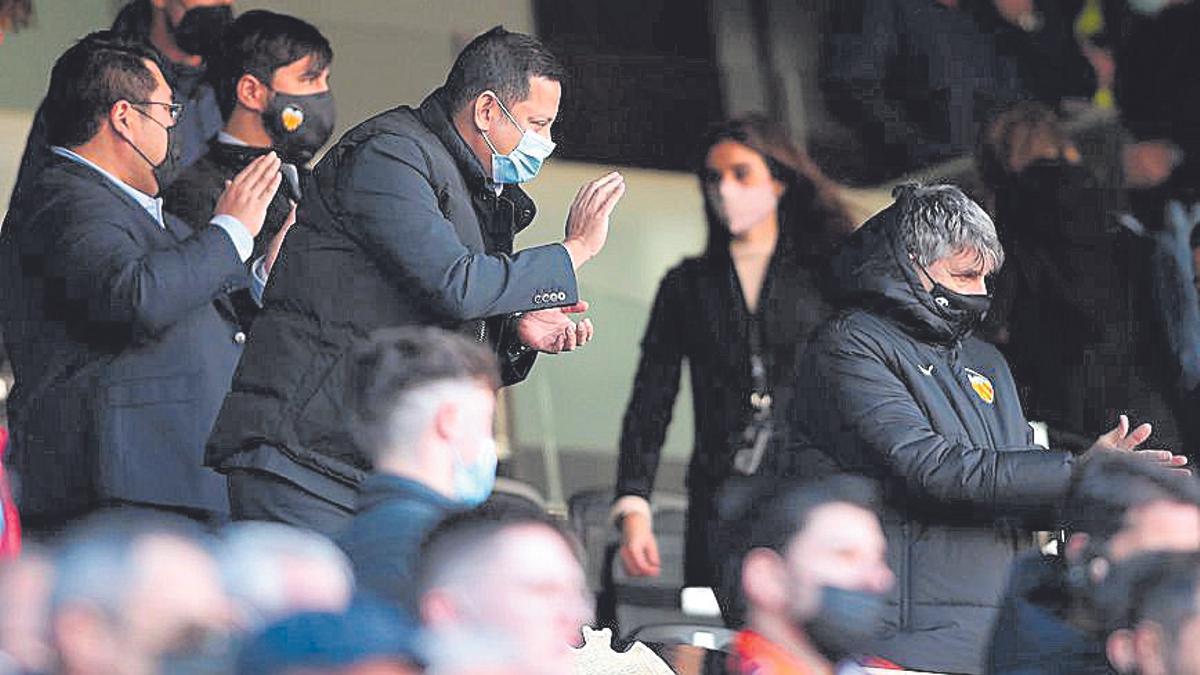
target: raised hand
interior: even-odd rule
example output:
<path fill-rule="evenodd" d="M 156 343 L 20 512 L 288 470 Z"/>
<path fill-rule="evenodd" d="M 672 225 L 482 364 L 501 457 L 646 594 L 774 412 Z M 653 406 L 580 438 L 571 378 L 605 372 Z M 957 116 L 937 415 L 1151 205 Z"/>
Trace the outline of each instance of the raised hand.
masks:
<path fill-rule="evenodd" d="M 219 198 L 213 215 L 230 215 L 242 223 L 251 236 L 256 236 L 261 231 L 268 207 L 276 192 L 282 179 L 280 171 L 281 161 L 273 151 L 254 160 L 230 181 L 226 181 L 225 190 Z"/>
<path fill-rule="evenodd" d="M 611 213 L 625 191 L 624 178 L 618 172 L 612 172 L 581 187 L 569 210 L 563 244 L 571 255 L 573 266 L 577 269 L 585 262 L 599 253 L 607 239 Z"/>

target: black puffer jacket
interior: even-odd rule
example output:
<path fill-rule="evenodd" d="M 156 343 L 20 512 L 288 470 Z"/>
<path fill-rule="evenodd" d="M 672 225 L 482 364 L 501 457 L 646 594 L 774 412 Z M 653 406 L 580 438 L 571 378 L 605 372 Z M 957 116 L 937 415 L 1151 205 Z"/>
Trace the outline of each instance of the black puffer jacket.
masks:
<path fill-rule="evenodd" d="M 959 341 L 922 286 L 895 232 L 897 208 L 891 207 L 871 220 L 845 244 L 834 261 L 835 282 L 845 310 L 819 330 L 800 363 L 797 399 L 790 416 L 813 473 L 837 471 L 861 474 L 879 481 L 884 499 L 884 524 L 889 546 L 889 563 L 897 577 L 888 634 L 872 652 L 912 669 L 960 673 L 981 673 L 984 647 L 1002 597 L 1006 573 L 1013 559 L 1032 539 L 1018 527 L 1033 520 L 1047 523 L 1071 476 L 1072 455 L 1034 447 L 1006 361 L 992 346 L 972 337 Z"/>
<path fill-rule="evenodd" d="M 263 310 L 255 320 L 232 386 L 208 443 L 207 464 L 222 469 L 239 466 L 237 455 L 256 452 L 261 446 L 272 447 L 297 464 L 354 488 L 370 472 L 370 462 L 352 441 L 344 416 L 349 359 L 344 358 L 356 341 L 383 327 L 426 325 L 463 331 L 497 349 L 505 383 L 516 383 L 530 371 L 535 356 L 510 349 L 517 340 L 513 313 L 575 304 L 579 293 L 568 252 L 559 243 L 513 251 L 514 237 L 534 219 L 534 202 L 519 188 L 510 184 L 498 195 L 487 181 L 483 167 L 456 130 L 439 89 L 416 110 L 405 106 L 386 111 L 352 129 L 327 153 L 306 181 L 296 223 L 289 231 L 265 293 Z"/>

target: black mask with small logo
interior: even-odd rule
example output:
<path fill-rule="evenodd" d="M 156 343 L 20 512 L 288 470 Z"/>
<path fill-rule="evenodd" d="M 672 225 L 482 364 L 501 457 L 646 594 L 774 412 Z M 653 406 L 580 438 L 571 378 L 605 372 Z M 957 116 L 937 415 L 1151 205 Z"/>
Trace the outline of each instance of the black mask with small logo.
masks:
<path fill-rule="evenodd" d="M 937 314 L 951 326 L 957 339 L 963 339 L 982 324 L 990 309 L 993 299 L 990 292 L 983 294 L 964 294 L 953 291 L 936 281 L 922 265 L 916 263 L 917 268 L 928 278 L 932 285 L 929 292 L 933 299 Z"/>
<path fill-rule="evenodd" d="M 324 92 L 302 95 L 275 93 L 263 114 L 264 125 L 272 141 L 275 151 L 286 162 L 300 166 L 307 164 L 331 137 L 336 120 L 335 102 L 331 92 Z"/>

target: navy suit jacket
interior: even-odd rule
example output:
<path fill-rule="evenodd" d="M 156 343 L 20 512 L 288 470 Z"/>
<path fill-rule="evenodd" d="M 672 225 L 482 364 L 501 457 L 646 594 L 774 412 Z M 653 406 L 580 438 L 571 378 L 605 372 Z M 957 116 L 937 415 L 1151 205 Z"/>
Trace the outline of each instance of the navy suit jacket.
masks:
<path fill-rule="evenodd" d="M 196 231 L 167 214 L 165 230 L 142 206 L 94 168 L 54 155 L 11 209 L 0 232 L 0 318 L 16 381 L 8 402 L 13 445 L 8 461 L 20 481 L 19 505 L 26 516 L 51 520 L 81 513 L 115 500 L 222 513 L 228 510 L 224 479 L 203 466 L 203 446 L 230 382 L 245 338 L 238 333 L 227 295 L 248 285 L 249 273 L 227 233 L 214 225 Z"/>

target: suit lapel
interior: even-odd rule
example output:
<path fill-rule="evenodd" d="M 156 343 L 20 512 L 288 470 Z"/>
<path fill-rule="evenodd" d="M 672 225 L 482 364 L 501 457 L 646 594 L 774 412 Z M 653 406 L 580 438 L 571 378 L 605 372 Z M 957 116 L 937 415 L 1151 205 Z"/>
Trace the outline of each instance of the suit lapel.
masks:
<path fill-rule="evenodd" d="M 161 239 L 166 237 L 169 242 L 174 239 L 145 208 L 111 180 L 94 169 L 71 159 L 59 157 L 59 160 L 66 163 L 66 170 L 82 179 L 97 182 L 135 213 L 134 220 L 137 224 L 135 229 L 146 232 L 149 236 Z"/>

